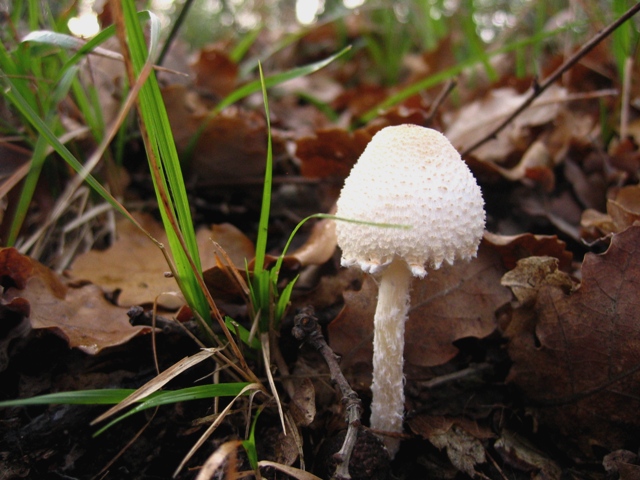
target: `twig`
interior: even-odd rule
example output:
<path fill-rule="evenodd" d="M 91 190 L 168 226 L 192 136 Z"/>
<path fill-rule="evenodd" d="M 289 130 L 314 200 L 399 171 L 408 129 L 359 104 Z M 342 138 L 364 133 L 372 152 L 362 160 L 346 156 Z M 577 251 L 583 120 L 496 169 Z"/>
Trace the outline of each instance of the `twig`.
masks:
<path fill-rule="evenodd" d="M 482 363 L 478 364 L 475 364 L 467 368 L 449 374 L 436 377 L 426 381 L 421 381 L 415 382 L 416 387 L 423 389 L 432 389 L 437 388 L 452 382 L 455 382 L 480 375 L 492 369 L 491 365 L 487 363 Z"/>
<path fill-rule="evenodd" d="M 444 86 L 441 91 L 436 98 L 427 114 L 425 121 L 426 124 L 430 123 L 433 119 L 438 110 L 442 104 L 457 85 L 456 79 L 450 79 Z"/>
<path fill-rule="evenodd" d="M 307 343 L 317 350 L 323 357 L 330 370 L 331 379 L 338 387 L 342 396 L 342 402 L 345 406 L 346 412 L 347 432 L 341 449 L 334 456 L 337 466 L 333 479 L 344 480 L 351 478 L 349 472 L 349 463 L 353 449 L 356 443 L 362 410 L 361 402 L 357 394 L 351 387 L 345 378 L 338 364 L 338 358 L 329 346 L 323 336 L 317 319 L 314 315 L 314 308 L 310 306 L 301 309 L 300 313 L 294 317 L 293 337 Z"/>
<path fill-rule="evenodd" d="M 536 98 L 564 74 L 568 70 L 572 67 L 583 57 L 627 20 L 640 11 L 640 2 L 638 2 L 623 15 L 603 30 L 596 35 L 541 83 L 534 81 L 530 94 L 520 106 L 500 124 L 484 137 L 460 153 L 463 157 L 495 137 L 499 133 L 518 116 L 531 105 Z"/>

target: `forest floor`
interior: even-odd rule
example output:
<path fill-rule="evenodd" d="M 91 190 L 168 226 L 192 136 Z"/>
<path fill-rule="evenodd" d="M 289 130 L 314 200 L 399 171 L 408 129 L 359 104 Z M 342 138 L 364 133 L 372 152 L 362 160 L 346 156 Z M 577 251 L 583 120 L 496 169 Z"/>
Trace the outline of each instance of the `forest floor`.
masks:
<path fill-rule="evenodd" d="M 331 213 L 346 177 L 372 136 L 385 126 L 412 123 L 442 131 L 467 161 L 483 192 L 487 221 L 477 257 L 469 263 L 444 266 L 413 282 L 405 348 L 406 412 L 401 448 L 391 463 L 368 429 L 373 325 L 377 286 L 373 277 L 342 266 L 331 219 L 313 219 L 298 232 L 282 266 L 282 280 L 298 277 L 287 314 L 273 337 L 273 373 L 290 431 L 284 436 L 277 404 L 266 401 L 254 429 L 258 459 L 297 468 L 287 474 L 266 465 L 260 469 L 265 478 L 305 478 L 302 468 L 329 479 L 345 434 L 345 403 L 323 355 L 291 333 L 297 313 L 311 306 L 344 376 L 363 404 L 362 423 L 350 466 L 352 478 L 443 479 L 640 479 L 640 301 L 640 185 L 640 67 L 631 61 L 628 82 L 618 74 L 609 39 L 592 34 L 593 49 L 580 53 L 580 44 L 539 59 L 540 75 L 517 75 L 517 54 L 492 55 L 489 64 L 461 69 L 446 82 L 430 85 L 391 106 L 369 113 L 394 95 L 456 65 L 449 36 L 432 53 L 406 54 L 398 84 L 386 87 L 376 76 L 377 66 L 362 48 L 318 71 L 269 89 L 274 165 L 268 251 L 277 258 L 300 219 L 317 212 Z M 163 255 L 144 233 L 111 211 L 98 215 L 82 227 L 65 228 L 100 202 L 88 194 L 75 199 L 27 256 L 13 248 L 0 248 L 0 400 L 95 389 L 137 389 L 200 348 L 193 337 L 201 333 L 188 314 L 167 269 Z M 98 435 L 92 422 L 108 408 L 103 405 L 36 405 L 0 408 L 0 479 L 168 479 L 232 397 L 183 401 L 132 415 Z M 206 282 L 219 310 L 250 330 L 252 323 L 245 297 L 228 275 L 232 267 L 245 276 L 245 262 L 254 258 L 267 145 L 267 131 L 261 95 L 255 94 L 224 110 L 207 124 L 184 171 Z M 241 84 L 239 69 L 223 43 L 201 49 L 189 64 L 177 43 L 164 65 L 190 75 L 158 74 L 178 150 L 182 153 L 209 110 Z M 97 171 L 152 236 L 166 243 L 141 140 L 134 138 L 125 147 L 126 163 Z M 248 396 L 241 397 L 176 478 L 195 478 L 211 455 L 247 435 L 256 414 Z M 264 64 L 266 74 L 316 62 L 340 50 L 343 40 L 328 23 Z M 112 93 L 123 65 L 108 58 L 94 58 L 91 63 L 105 116 L 114 113 L 120 99 Z M 42 178 L 23 230 L 24 239 L 35 232 L 56 204 L 54 179 Z M 165 388 L 175 390 L 211 382 L 214 364 L 206 360 L 172 379 Z M 236 444 L 219 478 L 238 478 L 252 467 L 245 451 Z M 8 175 L 27 161 L 28 153 L 2 145 Z M 268 386 L 262 357 L 245 345 L 243 353 L 260 382 Z M 354 21 L 346 35 L 354 42 L 367 26 Z M 236 382 L 234 375 L 222 370 L 216 382 Z M 232 263 L 224 264 L 211 239 L 218 243 Z M 158 307 L 153 336 L 151 310 Z M 528 101 L 528 107 L 512 119 L 512 114 Z M 93 148 L 79 140 L 77 150 Z M 8 220 L 0 224 L 5 239 Z"/>

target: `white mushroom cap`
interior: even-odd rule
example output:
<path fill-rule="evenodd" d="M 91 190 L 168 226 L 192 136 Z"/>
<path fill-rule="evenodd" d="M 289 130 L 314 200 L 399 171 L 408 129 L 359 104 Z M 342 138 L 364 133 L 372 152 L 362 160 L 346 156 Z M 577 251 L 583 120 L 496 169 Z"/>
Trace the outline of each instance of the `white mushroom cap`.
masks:
<path fill-rule="evenodd" d="M 389 228 L 338 221 L 337 226 L 338 243 L 342 250 L 342 266 L 358 264 L 364 272 L 379 273 L 397 256 L 405 260 L 414 276 L 426 276 L 426 267 L 438 269 L 445 260 L 450 264 L 459 259 L 467 260 L 475 257 L 485 224 L 484 204 L 480 188 L 466 164 L 445 136 L 434 130 L 415 125 L 406 124 L 384 128 L 374 135 L 346 180 L 337 203 L 337 216 L 348 219 L 389 224 L 410 225 L 410 229 Z"/>

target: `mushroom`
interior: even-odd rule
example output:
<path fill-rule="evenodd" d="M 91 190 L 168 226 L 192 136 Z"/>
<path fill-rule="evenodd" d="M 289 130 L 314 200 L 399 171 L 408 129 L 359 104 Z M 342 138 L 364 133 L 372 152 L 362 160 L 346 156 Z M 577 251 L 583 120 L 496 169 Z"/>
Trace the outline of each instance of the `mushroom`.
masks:
<path fill-rule="evenodd" d="M 476 256 L 485 225 L 484 203 L 480 188 L 466 164 L 445 136 L 434 130 L 415 125 L 407 124 L 384 128 L 374 135 L 347 178 L 337 202 L 337 217 L 370 223 L 336 222 L 338 244 L 342 251 L 341 265 L 347 267 L 356 265 L 379 280 L 378 299 L 374 319 L 372 400 L 370 425 L 373 429 L 393 433 L 402 433 L 404 402 L 403 358 L 405 322 L 409 314 L 411 277 L 425 278 L 427 268 L 439 269 L 445 259 L 450 264 L 459 259 L 468 260 Z M 384 440 L 392 459 L 400 446 L 398 437 L 388 436 Z M 369 224 L 372 222 L 410 226 L 410 228 L 387 228 Z"/>

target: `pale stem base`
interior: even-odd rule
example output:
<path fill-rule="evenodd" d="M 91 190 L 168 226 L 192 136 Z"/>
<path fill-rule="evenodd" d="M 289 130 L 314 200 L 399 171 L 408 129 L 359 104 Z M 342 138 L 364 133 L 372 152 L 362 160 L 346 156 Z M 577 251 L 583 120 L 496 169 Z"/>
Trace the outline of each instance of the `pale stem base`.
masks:
<path fill-rule="evenodd" d="M 404 407 L 404 385 L 403 362 L 405 324 L 408 314 L 410 303 L 409 295 L 412 275 L 408 265 L 402 260 L 396 259 L 383 271 L 380 281 L 377 307 L 374 318 L 373 373 L 371 414 L 371 428 L 394 433 L 402 433 Z M 400 439 L 384 436 L 384 442 L 392 459 L 399 448 Z"/>

